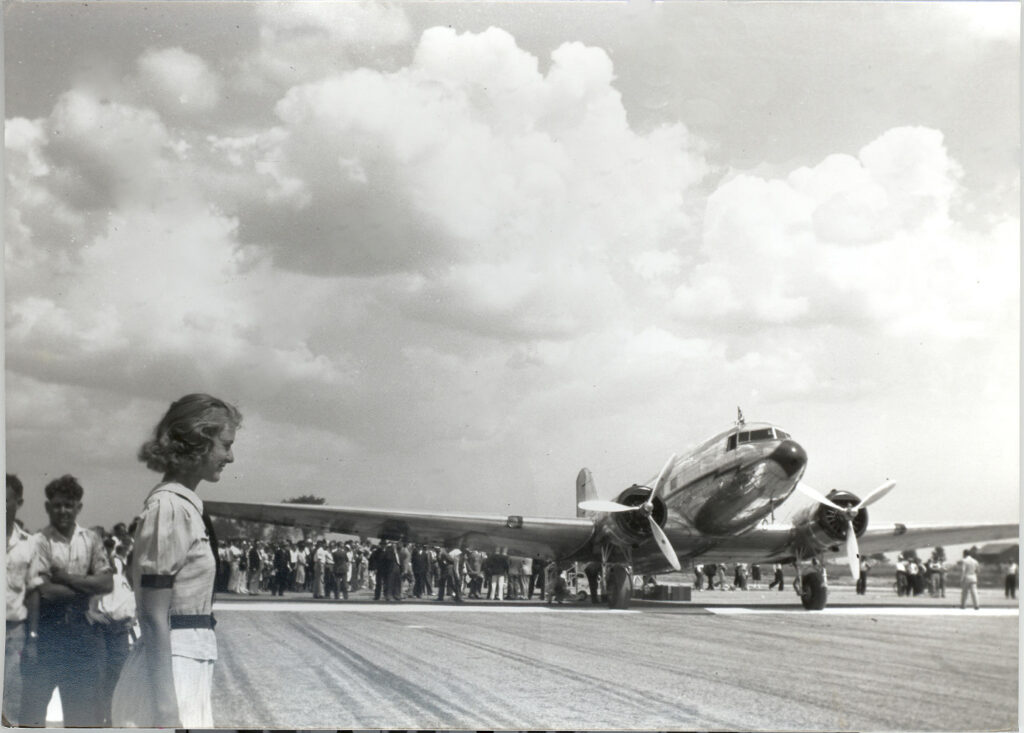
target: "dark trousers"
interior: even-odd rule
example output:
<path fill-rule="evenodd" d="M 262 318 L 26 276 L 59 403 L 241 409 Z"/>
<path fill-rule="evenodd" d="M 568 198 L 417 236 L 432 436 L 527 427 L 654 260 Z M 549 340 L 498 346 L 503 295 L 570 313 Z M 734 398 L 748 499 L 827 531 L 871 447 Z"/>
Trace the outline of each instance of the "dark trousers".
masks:
<path fill-rule="evenodd" d="M 283 596 L 286 588 L 290 588 L 292 576 L 291 571 L 287 568 L 277 569 L 273 577 L 271 591 L 272 595 Z"/>
<path fill-rule="evenodd" d="M 23 682 L 21 712 L 21 725 L 39 727 L 44 726 L 47 707 L 55 687 L 59 689 L 65 727 L 101 727 L 103 713 L 100 700 L 104 675 L 105 645 L 102 628 L 87 623 L 84 619 L 73 623 L 63 624 L 40 624 L 36 661 L 23 657 L 22 665 Z"/>
<path fill-rule="evenodd" d="M 777 583 L 780 592 L 784 590 L 784 580 L 782 571 L 778 571 L 774 574 L 774 578 L 772 582 L 769 586 L 769 590 L 775 587 Z"/>
<path fill-rule="evenodd" d="M 426 572 L 423 570 L 414 570 L 413 574 L 414 578 L 413 595 L 417 598 L 421 598 L 427 585 L 426 580 Z"/>
<path fill-rule="evenodd" d="M 539 589 L 539 596 L 541 600 L 544 600 L 545 591 L 544 590 L 544 571 L 540 570 L 531 574 L 528 592 L 528 598 L 532 599 L 535 587 Z"/>
<path fill-rule="evenodd" d="M 122 669 L 130 650 L 129 641 L 131 630 L 131 622 L 125 621 L 105 625 L 101 625 L 102 636 L 104 649 L 104 659 L 102 665 L 103 676 L 101 685 L 100 710 L 103 719 L 102 726 L 111 726 L 111 708 L 112 696 Z"/>
<path fill-rule="evenodd" d="M 375 581 L 374 600 L 380 600 L 384 584 L 384 577 L 385 573 L 381 569 L 376 571 L 374 571 Z"/>
<path fill-rule="evenodd" d="M 337 580 L 333 565 L 325 566 L 324 574 L 325 596 L 329 598 L 333 595 L 333 598 L 338 599 L 339 597 L 339 590 L 337 586 Z"/>
<path fill-rule="evenodd" d="M 1007 574 L 1005 580 L 1005 596 L 1009 598 L 1015 598 L 1017 582 L 1017 574 Z"/>
<path fill-rule="evenodd" d="M 862 570 L 861 572 L 856 585 L 856 593 L 862 595 L 866 594 L 867 573 Z"/>
<path fill-rule="evenodd" d="M 336 567 L 335 574 L 336 587 L 335 598 L 338 598 L 338 590 L 344 599 L 348 601 L 349 595 L 349 581 L 345 579 L 349 572 L 348 567 L 343 566 L 341 567 Z"/>
<path fill-rule="evenodd" d="M 455 573 L 454 566 L 441 571 L 438 583 L 439 594 L 438 595 L 438 600 L 444 600 L 446 589 L 454 596 L 457 601 L 462 601 L 461 597 L 460 582 Z"/>

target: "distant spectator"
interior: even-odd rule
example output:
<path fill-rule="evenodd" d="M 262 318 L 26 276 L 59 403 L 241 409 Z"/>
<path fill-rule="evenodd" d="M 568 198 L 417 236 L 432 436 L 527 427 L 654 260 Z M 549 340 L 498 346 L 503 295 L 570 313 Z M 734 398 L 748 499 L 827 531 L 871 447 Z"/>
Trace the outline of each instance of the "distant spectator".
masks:
<path fill-rule="evenodd" d="M 972 557 L 969 550 L 965 549 L 963 552 L 963 558 L 961 562 L 961 609 L 965 608 L 968 595 L 970 595 L 975 610 L 979 609 L 977 589 L 979 562 Z"/>
<path fill-rule="evenodd" d="M 1011 561 L 1007 569 L 1005 580 L 1005 596 L 1008 598 L 1015 598 L 1018 581 L 1018 563 L 1015 561 Z"/>

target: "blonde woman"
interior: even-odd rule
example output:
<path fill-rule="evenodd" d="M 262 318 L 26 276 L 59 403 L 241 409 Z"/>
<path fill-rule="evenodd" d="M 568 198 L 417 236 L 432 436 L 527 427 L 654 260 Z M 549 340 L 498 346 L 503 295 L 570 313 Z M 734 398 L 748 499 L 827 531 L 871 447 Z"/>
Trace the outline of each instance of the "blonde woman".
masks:
<path fill-rule="evenodd" d="M 155 429 L 153 437 L 140 448 L 138 457 L 150 468 L 163 474 L 162 481 L 149 493 L 135 533 L 131 573 L 136 594 L 141 637 L 124 666 L 113 699 L 113 725 L 119 727 L 213 728 L 211 698 L 213 668 L 217 653 L 212 604 L 217 558 L 216 540 L 196 490 L 202 481 L 217 482 L 225 466 L 233 461 L 232 445 L 242 417 L 235 406 L 205 394 L 190 394 L 173 403 Z"/>

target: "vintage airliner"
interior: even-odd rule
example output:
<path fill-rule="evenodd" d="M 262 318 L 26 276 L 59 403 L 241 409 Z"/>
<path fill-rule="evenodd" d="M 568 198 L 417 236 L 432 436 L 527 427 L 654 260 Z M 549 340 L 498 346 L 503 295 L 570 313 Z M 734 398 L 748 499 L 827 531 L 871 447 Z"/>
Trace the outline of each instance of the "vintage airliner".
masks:
<path fill-rule="evenodd" d="M 869 528 L 867 507 L 885 495 L 896 485 L 888 480 L 862 498 L 840 490 L 823 495 L 801 482 L 808 460 L 805 450 L 784 430 L 767 422 L 747 423 L 740 414 L 734 425 L 679 456 L 673 455 L 653 480 L 626 488 L 612 501 L 598 499 L 590 470 L 583 468 L 576 479 L 577 517 L 565 518 L 429 513 L 291 504 L 260 504 L 208 501 L 204 503 L 211 515 L 385 539 L 395 539 L 527 556 L 543 555 L 565 566 L 577 562 L 601 562 L 605 572 L 608 601 L 611 608 L 627 608 L 631 592 L 630 574 L 656 574 L 681 569 L 680 559 L 708 562 L 792 563 L 797 570 L 794 586 L 806 609 L 823 609 L 827 602 L 827 581 L 820 569 L 827 553 L 845 552 L 855 578 L 859 572 L 858 555 L 1018 537 L 1018 524 L 920 525 L 893 524 Z M 787 521 L 767 521 L 777 514 L 788 514 Z"/>

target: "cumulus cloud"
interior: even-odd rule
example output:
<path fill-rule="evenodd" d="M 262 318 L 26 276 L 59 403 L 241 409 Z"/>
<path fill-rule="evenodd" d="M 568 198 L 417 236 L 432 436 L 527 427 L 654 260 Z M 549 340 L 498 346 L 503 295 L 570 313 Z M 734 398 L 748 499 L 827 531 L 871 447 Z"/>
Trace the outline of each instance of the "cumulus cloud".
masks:
<path fill-rule="evenodd" d="M 152 99 L 157 108 L 169 114 L 193 114 L 211 111 L 220 101 L 222 82 L 219 75 L 210 69 L 204 59 L 179 47 L 160 49 L 150 49 L 137 59 L 139 81 L 147 97 Z"/>
<path fill-rule="evenodd" d="M 653 261 L 642 252 L 663 251 L 661 267 L 672 268 L 673 253 L 694 230 L 686 204 L 689 193 L 708 171 L 701 144 L 679 123 L 640 134 L 629 127 L 607 53 L 572 42 L 554 50 L 547 74 L 542 74 L 536 57 L 518 47 L 510 33 L 495 28 L 476 34 L 435 27 L 422 34 L 410 65 L 389 73 L 361 68 L 292 87 L 275 107 L 281 124 L 267 137 L 219 140 L 217 144 L 271 160 L 275 184 L 245 195 L 240 184 L 237 208 L 241 239 L 270 248 L 278 265 L 295 271 L 328 275 L 407 275 L 416 286 L 399 291 L 405 313 L 478 332 L 548 335 L 584 327 L 599 313 L 618 304 L 619 279 L 638 262 L 648 275 Z M 285 195 L 277 181 L 290 182 Z"/>
<path fill-rule="evenodd" d="M 962 170 L 946 151 L 940 131 L 909 127 L 889 130 L 863 147 L 858 156 L 832 155 L 813 168 L 800 168 L 782 180 L 740 175 L 722 185 L 709 199 L 704 223 L 703 258 L 673 294 L 673 307 L 682 319 L 737 325 L 750 319 L 766 324 L 830 323 L 874 323 L 894 334 L 913 332 L 946 338 L 994 328 L 978 322 L 982 313 L 992 314 L 994 292 L 1001 301 L 1000 311 L 1009 316 L 1016 306 L 1013 287 L 1006 287 L 1004 270 L 1016 256 L 1012 238 L 1000 235 L 1012 227 L 1010 220 L 998 225 L 981 240 L 953 223 L 949 212 L 958 194 Z"/>
<path fill-rule="evenodd" d="M 362 0 L 358 2 L 330 3 L 262 2 L 255 6 L 259 22 L 259 45 L 256 51 L 241 61 L 234 82 L 245 91 L 269 94 L 276 94 L 294 85 L 326 76 L 339 70 L 357 68 L 361 62 L 372 58 L 379 63 L 389 48 L 402 46 L 410 37 L 411 28 L 404 11 L 396 5 Z"/>

